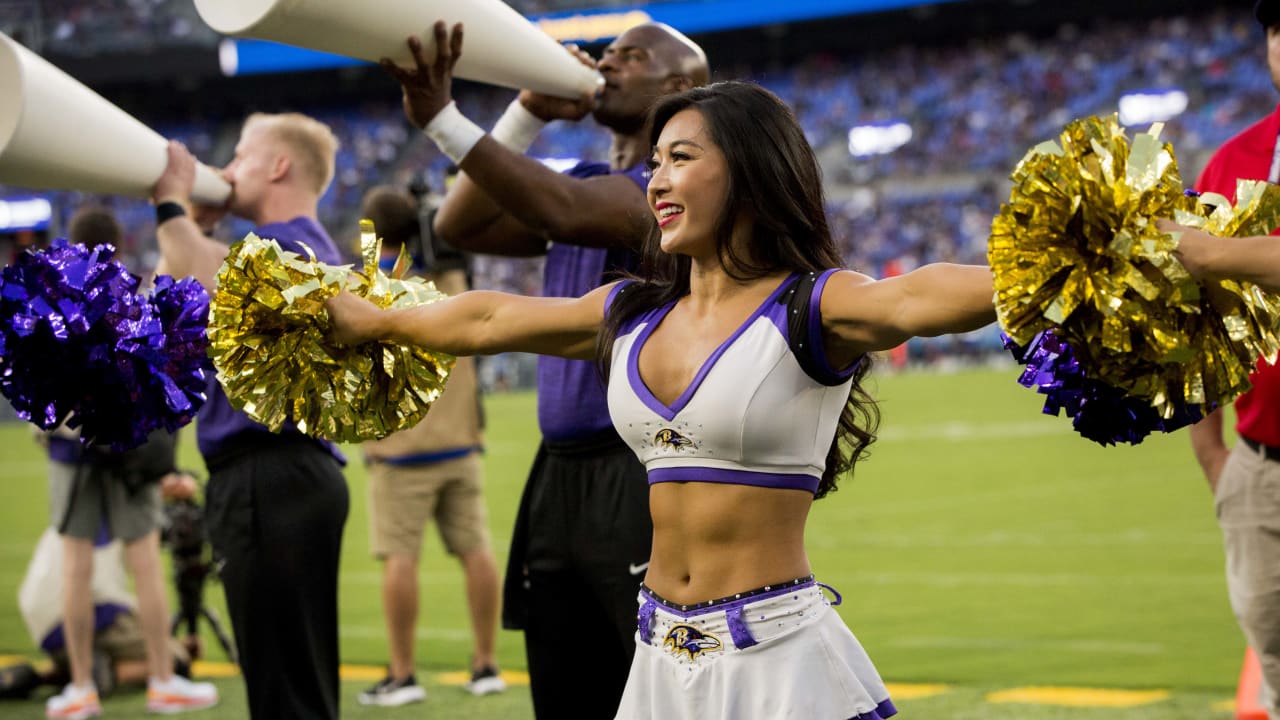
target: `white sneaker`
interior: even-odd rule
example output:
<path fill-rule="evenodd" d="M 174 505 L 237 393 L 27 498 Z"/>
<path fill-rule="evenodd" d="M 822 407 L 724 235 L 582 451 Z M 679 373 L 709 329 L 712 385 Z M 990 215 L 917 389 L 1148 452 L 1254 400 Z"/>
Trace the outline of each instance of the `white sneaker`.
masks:
<path fill-rule="evenodd" d="M 479 696 L 504 692 L 507 686 L 496 667 L 490 665 L 473 672 L 470 681 L 464 685 L 464 689 L 474 695 Z"/>
<path fill-rule="evenodd" d="M 146 708 L 149 713 L 171 714 L 211 707 L 217 703 L 219 698 L 216 687 L 209 682 L 193 682 L 179 675 L 174 675 L 168 681 L 162 682 L 151 680 L 148 683 Z"/>
<path fill-rule="evenodd" d="M 67 720 L 81 720 L 102 715 L 102 709 L 96 687 L 91 684 L 87 686 L 78 686 L 68 683 L 61 693 L 49 698 L 46 703 L 46 718 L 51 718 Z"/>
<path fill-rule="evenodd" d="M 417 684 L 414 675 L 401 680 L 394 680 L 389 676 L 357 696 L 358 703 L 367 706 L 395 707 L 417 702 L 423 702 L 426 697 L 425 689 Z"/>

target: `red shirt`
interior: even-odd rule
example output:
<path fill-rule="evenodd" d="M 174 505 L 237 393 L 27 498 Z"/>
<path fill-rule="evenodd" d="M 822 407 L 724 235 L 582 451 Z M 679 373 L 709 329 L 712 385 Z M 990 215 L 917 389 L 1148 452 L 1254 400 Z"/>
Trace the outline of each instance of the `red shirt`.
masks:
<path fill-rule="evenodd" d="M 1235 201 L 1236 179 L 1267 180 L 1280 131 L 1280 105 L 1277 110 L 1224 143 L 1213 156 L 1196 182 L 1196 189 L 1202 192 L 1217 192 Z M 1240 435 L 1256 442 L 1280 448 L 1280 368 L 1261 359 L 1255 371 L 1249 376 L 1254 387 L 1236 400 L 1237 421 L 1236 430 Z"/>

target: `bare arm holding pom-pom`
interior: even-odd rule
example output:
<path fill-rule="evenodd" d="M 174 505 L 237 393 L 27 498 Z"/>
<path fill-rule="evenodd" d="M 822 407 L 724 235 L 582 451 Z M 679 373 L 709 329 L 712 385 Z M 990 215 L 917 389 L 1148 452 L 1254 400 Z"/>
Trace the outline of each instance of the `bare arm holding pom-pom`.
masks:
<path fill-rule="evenodd" d="M 1253 283 L 1270 292 L 1280 292 L 1280 239 L 1269 235 L 1245 237 L 1219 237 L 1195 228 L 1183 226 L 1169 220 L 1161 219 L 1156 221 L 1157 227 L 1167 233 L 1180 235 L 1178 247 L 1173 252 L 1190 273 L 1199 280 L 1216 281 L 1226 279 Z"/>
<path fill-rule="evenodd" d="M 581 298 L 535 298 L 488 291 L 470 291 L 432 304 L 384 311 L 368 301 L 348 292 L 341 293 L 326 303 L 333 326 L 331 338 L 342 344 L 352 345 L 374 340 L 384 340 L 457 355 L 479 355 L 506 352 L 529 352 L 578 359 L 593 359 L 598 334 L 603 317 L 604 302 L 612 284 L 597 289 Z"/>

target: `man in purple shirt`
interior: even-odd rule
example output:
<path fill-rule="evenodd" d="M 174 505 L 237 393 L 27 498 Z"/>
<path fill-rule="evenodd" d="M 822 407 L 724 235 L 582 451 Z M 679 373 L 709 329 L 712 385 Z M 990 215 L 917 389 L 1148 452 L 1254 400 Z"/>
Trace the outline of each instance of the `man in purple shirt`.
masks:
<path fill-rule="evenodd" d="M 206 490 L 208 532 L 218 560 L 252 717 L 262 720 L 339 717 L 337 577 L 341 539 L 350 501 L 341 468 L 345 460 L 335 446 L 307 437 L 290 426 L 276 434 L 232 408 L 222 387 L 211 374 L 209 398 L 197 416 L 197 441 L 211 476 Z M 284 249 L 305 254 L 304 244 L 322 261 L 335 264 L 343 262 L 336 245 L 317 221 L 317 203 L 333 177 L 338 141 L 326 125 L 300 114 L 252 115 L 245 122 L 235 155 L 222 174 L 234 187 L 227 210 L 255 223 L 258 236 L 277 240 Z M 205 236 L 191 215 L 196 211 L 204 222 L 220 214 L 211 208 L 190 208 L 195 160 L 180 143 L 170 142 L 168 166 L 152 192 L 156 204 L 158 241 L 165 267 L 174 277 L 193 276 L 212 292 L 216 273 L 229 250 L 225 245 Z"/>
<path fill-rule="evenodd" d="M 450 243 L 465 251 L 516 256 L 546 255 L 543 295 L 577 297 L 635 268 L 638 248 L 653 222 L 646 200 L 649 108 L 657 98 L 709 82 L 709 69 L 702 49 L 668 25 L 646 24 L 629 29 L 607 47 L 597 67 L 607 81 L 601 94 L 569 101 L 524 91 L 487 135 L 463 116 L 451 100 L 451 71 L 462 48 L 462 29 L 435 26 L 436 57 L 427 59 L 417 38 L 408 40 L 418 67 L 404 71 L 384 60 L 383 66 L 402 83 L 406 114 L 463 170 L 437 214 L 434 228 Z M 600 380 L 592 363 L 543 357 L 538 367 L 538 417 L 543 439 L 522 498 L 513 538 L 504 590 L 504 626 L 524 630 L 535 714 L 541 718 L 612 718 L 616 712 L 635 648 L 636 596 L 647 565 L 652 535 L 645 470 L 612 428 Z M 542 127 L 553 119 L 580 120 L 589 113 L 613 134 L 608 163 L 582 162 L 562 175 L 524 154 Z M 580 52 L 583 63 L 595 64 Z"/>

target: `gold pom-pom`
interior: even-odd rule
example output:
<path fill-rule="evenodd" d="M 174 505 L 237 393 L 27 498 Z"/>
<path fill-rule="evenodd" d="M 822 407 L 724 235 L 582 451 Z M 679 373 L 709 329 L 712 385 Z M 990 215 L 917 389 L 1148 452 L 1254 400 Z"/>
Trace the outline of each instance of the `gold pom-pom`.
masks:
<path fill-rule="evenodd" d="M 345 288 L 386 309 L 432 303 L 446 297 L 427 281 L 388 277 L 377 268 L 380 245 L 368 220 L 361 220 L 363 272 L 354 273 L 350 266 L 331 266 L 317 261 L 308 247 L 308 258 L 284 250 L 274 241 L 251 234 L 233 246 L 217 277 L 217 289 L 210 307 L 209 352 L 231 404 L 275 432 L 291 421 L 305 434 L 340 442 L 376 439 L 418 423 L 439 396 L 455 361 L 451 355 L 377 341 L 354 347 L 338 346 L 328 341 L 329 319 L 323 303 Z"/>
<path fill-rule="evenodd" d="M 1166 419 L 1181 405 L 1221 406 L 1249 388 L 1248 377 L 1259 357 L 1276 357 L 1280 299 L 1250 284 L 1229 282 L 1202 288 L 1172 254 L 1177 240 L 1155 228 L 1154 219 L 1164 217 L 1220 235 L 1265 234 L 1280 224 L 1280 189 L 1265 183 L 1240 183 L 1236 208 L 1220 196 L 1186 196 L 1171 145 L 1158 141 L 1161 124 L 1134 137 L 1132 145 L 1115 117 L 1074 120 L 1055 141 L 1033 147 L 1013 171 L 1011 197 L 993 220 L 987 255 L 995 277 L 996 307 L 1001 326 L 1014 341 L 1025 346 L 1040 331 L 1051 329 L 1073 349 L 1087 375 L 1149 402 Z"/>

